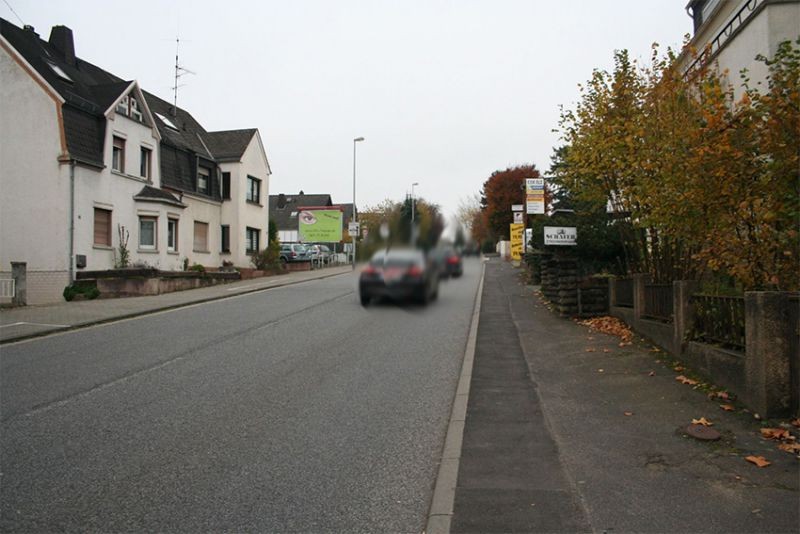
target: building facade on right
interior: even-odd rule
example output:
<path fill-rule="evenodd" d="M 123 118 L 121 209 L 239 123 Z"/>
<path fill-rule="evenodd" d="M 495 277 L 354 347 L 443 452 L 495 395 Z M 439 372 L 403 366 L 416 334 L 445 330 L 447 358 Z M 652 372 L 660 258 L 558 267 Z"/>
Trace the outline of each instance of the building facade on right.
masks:
<path fill-rule="evenodd" d="M 693 36 L 689 44 L 689 50 L 694 50 L 696 55 L 685 50 L 679 60 L 680 68 L 687 73 L 701 65 L 710 62 L 715 64 L 720 74 L 726 73 L 728 83 L 732 85 L 737 100 L 744 91 L 740 77 L 741 70 L 746 70 L 752 88 L 767 78 L 767 66 L 755 58 L 760 55 L 769 58 L 773 57 L 780 43 L 787 40 L 796 40 L 800 34 L 800 0 L 690 0 L 686 7 L 687 13 L 693 18 L 694 24 Z"/>

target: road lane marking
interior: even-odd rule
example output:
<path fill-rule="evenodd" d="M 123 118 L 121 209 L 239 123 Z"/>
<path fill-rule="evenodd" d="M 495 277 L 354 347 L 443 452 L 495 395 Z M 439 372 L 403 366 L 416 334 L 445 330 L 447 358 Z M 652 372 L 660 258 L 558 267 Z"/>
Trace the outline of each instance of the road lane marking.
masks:
<path fill-rule="evenodd" d="M 15 323 L 3 325 L 0 325 L 0 328 L 10 327 L 23 325 L 38 326 L 49 327 L 66 328 L 72 325 L 47 324 L 45 323 L 21 322 L 17 322 Z"/>

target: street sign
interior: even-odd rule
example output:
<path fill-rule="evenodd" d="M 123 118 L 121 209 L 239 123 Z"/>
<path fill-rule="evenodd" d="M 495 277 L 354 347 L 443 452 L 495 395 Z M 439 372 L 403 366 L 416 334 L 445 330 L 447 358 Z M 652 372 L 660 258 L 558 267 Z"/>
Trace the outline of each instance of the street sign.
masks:
<path fill-rule="evenodd" d="M 524 210 L 524 205 L 522 204 L 513 204 L 512 207 L 512 211 L 515 212 L 520 212 Z"/>
<path fill-rule="evenodd" d="M 526 202 L 526 214 L 545 214 L 545 180 L 541 178 L 525 178 Z"/>
<path fill-rule="evenodd" d="M 359 233 L 359 223 L 357 222 L 350 222 L 348 226 L 348 235 L 351 237 L 357 237 Z"/>
<path fill-rule="evenodd" d="M 513 213 L 513 220 L 514 224 L 523 224 L 523 215 L 522 211 L 516 211 L 514 212 Z"/>
<path fill-rule="evenodd" d="M 544 245 L 577 246 L 577 231 L 575 227 L 554 227 L 544 226 Z"/>

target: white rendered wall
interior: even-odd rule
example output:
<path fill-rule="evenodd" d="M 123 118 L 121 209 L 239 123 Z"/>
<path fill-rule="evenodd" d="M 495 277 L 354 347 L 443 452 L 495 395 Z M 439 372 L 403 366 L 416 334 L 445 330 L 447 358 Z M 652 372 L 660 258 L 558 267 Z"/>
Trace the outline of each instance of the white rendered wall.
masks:
<path fill-rule="evenodd" d="M 256 133 L 242 156 L 239 179 L 237 180 L 240 194 L 238 196 L 239 215 L 238 236 L 231 236 L 232 244 L 232 251 L 235 255 L 235 265 L 248 266 L 251 258 L 246 254 L 246 227 L 256 228 L 260 230 L 260 249 L 266 248 L 268 234 L 269 176 L 269 169 L 260 143 L 258 134 Z M 260 201 L 258 205 L 246 201 L 248 175 L 261 180 Z M 233 246 L 234 240 L 236 244 L 234 253 Z"/>
<path fill-rule="evenodd" d="M 28 279 L 28 303 L 39 304 L 62 300 L 61 293 L 68 280 L 68 225 L 69 165 L 59 165 L 58 158 L 61 153 L 61 133 L 58 118 L 59 103 L 46 93 L 42 88 L 5 49 L 0 48 L 0 270 L 10 270 L 10 261 L 27 261 Z M 40 279 L 47 283 L 39 284 Z"/>

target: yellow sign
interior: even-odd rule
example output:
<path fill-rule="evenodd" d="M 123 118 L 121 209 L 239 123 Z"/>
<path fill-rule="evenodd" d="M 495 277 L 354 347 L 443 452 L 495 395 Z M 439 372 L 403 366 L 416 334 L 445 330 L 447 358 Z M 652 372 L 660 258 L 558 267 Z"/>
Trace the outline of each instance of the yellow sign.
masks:
<path fill-rule="evenodd" d="M 511 224 L 510 227 L 511 257 L 512 260 L 520 260 L 522 256 L 523 246 L 524 224 Z"/>

